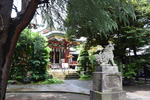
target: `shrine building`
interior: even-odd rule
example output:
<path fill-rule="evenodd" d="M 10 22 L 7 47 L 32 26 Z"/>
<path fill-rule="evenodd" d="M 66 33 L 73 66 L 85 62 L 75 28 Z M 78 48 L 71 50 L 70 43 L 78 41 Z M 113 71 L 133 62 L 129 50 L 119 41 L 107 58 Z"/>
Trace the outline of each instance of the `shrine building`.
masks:
<path fill-rule="evenodd" d="M 75 68 L 75 66 L 78 66 L 77 60 L 79 53 L 80 52 L 75 50 L 75 46 L 79 45 L 84 41 L 79 40 L 75 41 L 67 41 L 65 37 L 65 32 L 59 31 L 51 31 L 48 29 L 45 30 L 39 33 L 42 33 L 42 35 L 46 36 L 47 40 L 48 39 L 47 43 L 48 41 L 48 45 L 52 50 L 52 52 L 50 52 L 50 68 L 64 68 L 71 67 Z"/>

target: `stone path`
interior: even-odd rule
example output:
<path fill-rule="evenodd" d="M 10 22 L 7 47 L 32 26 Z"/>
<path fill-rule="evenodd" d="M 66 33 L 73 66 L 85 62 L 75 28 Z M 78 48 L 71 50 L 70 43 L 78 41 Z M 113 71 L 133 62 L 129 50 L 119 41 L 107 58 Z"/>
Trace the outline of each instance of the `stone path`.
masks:
<path fill-rule="evenodd" d="M 10 93 L 6 95 L 6 100 L 89 100 L 89 96 L 87 95 L 72 94 L 70 93 L 31 93 L 33 94 L 29 93 L 14 93 L 16 94 L 12 93 Z"/>
<path fill-rule="evenodd" d="M 25 85 L 8 85 L 7 90 L 7 92 L 16 91 L 21 92 L 19 93 L 7 93 L 6 98 L 6 100 L 90 100 L 89 93 L 89 92 L 92 88 L 92 82 L 91 80 L 87 81 L 73 80 L 65 80 L 65 83 L 63 84 L 44 85 L 33 85 L 29 84 Z M 150 84 L 144 84 L 139 85 L 129 86 L 124 86 L 124 90 L 127 91 L 127 100 L 150 100 Z M 30 92 L 28 93 L 20 93 L 23 91 Z M 43 91 L 40 93 L 36 93 L 37 90 L 38 92 Z M 66 92 L 71 92 L 69 93 L 64 93 Z M 74 92 L 76 93 L 71 93 Z M 77 94 L 80 93 L 82 94 Z M 83 95 L 86 94 L 88 95 Z"/>

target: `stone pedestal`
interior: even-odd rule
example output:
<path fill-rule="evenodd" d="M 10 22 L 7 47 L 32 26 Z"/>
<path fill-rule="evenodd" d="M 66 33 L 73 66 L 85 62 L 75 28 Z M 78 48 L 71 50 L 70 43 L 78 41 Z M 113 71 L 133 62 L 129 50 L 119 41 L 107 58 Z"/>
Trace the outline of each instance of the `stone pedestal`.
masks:
<path fill-rule="evenodd" d="M 100 72 L 113 73 L 118 72 L 118 66 L 114 65 L 116 66 L 110 66 L 110 64 L 104 64 L 106 65 L 97 66 L 96 68 L 96 72 Z"/>
<path fill-rule="evenodd" d="M 121 74 L 122 73 L 118 72 L 118 68 L 117 66 L 103 65 L 104 66 L 99 66 L 99 69 L 96 69 L 97 72 L 94 72 L 93 75 L 93 90 L 91 90 L 90 95 L 90 100 L 126 100 L 126 93 L 123 91 L 122 86 L 122 79 Z"/>
<path fill-rule="evenodd" d="M 90 100 L 126 100 L 126 92 L 124 91 L 114 92 L 104 93 L 96 91 L 90 91 Z"/>

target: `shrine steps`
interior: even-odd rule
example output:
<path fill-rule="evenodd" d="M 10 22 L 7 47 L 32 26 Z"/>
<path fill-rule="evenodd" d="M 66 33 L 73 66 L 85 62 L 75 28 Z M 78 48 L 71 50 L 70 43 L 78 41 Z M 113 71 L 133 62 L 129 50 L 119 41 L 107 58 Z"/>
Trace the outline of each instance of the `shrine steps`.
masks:
<path fill-rule="evenodd" d="M 70 69 L 55 69 L 51 70 L 48 70 L 48 71 L 52 76 L 57 78 L 60 79 L 78 79 L 79 77 L 78 72 L 77 74 L 76 70 Z"/>

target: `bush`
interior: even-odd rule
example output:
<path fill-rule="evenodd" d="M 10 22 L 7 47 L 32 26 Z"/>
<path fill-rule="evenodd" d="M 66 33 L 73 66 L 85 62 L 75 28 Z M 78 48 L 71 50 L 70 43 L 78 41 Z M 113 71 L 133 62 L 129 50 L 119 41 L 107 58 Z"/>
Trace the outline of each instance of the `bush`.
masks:
<path fill-rule="evenodd" d="M 137 75 L 136 74 L 134 67 L 131 67 L 130 64 L 125 64 L 127 65 L 119 66 L 119 70 L 121 71 L 123 77 L 127 79 L 133 79 L 133 76 Z"/>
<path fill-rule="evenodd" d="M 88 51 L 83 48 L 82 49 L 79 55 L 78 60 L 79 64 L 78 62 L 79 67 L 79 71 L 84 71 L 85 73 L 83 74 L 86 74 L 91 75 L 92 73 L 92 66 L 91 62 L 89 58 L 89 54 Z"/>
<path fill-rule="evenodd" d="M 121 71 L 122 69 L 122 76 L 125 78 L 134 80 L 133 79 L 133 77 L 137 75 L 137 73 L 138 73 L 143 69 L 143 65 L 144 67 L 146 62 L 144 59 L 140 58 L 141 59 L 136 59 L 138 60 L 134 59 L 134 62 L 133 60 L 131 64 L 125 64 L 123 69 L 121 65 L 119 68 Z"/>
<path fill-rule="evenodd" d="M 17 42 L 15 53 L 13 57 L 13 62 L 11 66 L 10 75 L 9 79 L 10 78 L 12 80 L 23 81 L 24 78 L 29 77 L 32 81 L 36 81 L 45 80 L 46 70 L 46 66 L 47 66 L 49 62 L 49 58 L 50 48 L 45 46 L 47 46 L 46 38 L 38 34 L 40 33 L 34 33 L 27 29 L 25 29 L 21 34 L 19 38 L 18 43 Z"/>

